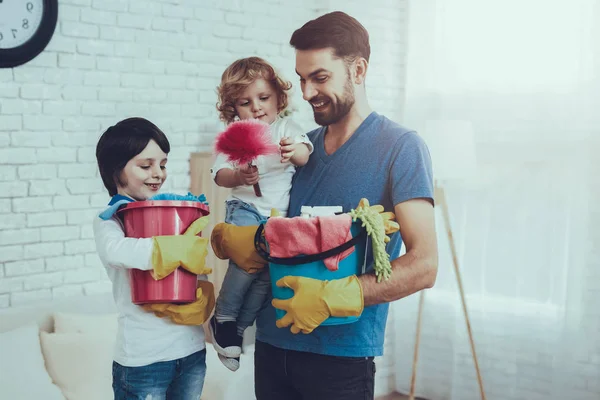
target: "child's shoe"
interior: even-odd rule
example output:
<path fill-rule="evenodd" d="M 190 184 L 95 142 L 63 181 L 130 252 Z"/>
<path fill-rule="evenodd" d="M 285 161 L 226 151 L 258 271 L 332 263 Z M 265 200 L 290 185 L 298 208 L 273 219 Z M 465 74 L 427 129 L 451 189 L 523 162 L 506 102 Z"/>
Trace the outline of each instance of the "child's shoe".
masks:
<path fill-rule="evenodd" d="M 237 323 L 234 321 L 229 321 L 221 323 L 217 322 L 216 317 L 212 316 L 209 326 L 212 338 L 213 345 L 218 354 L 225 357 L 234 359 L 239 357 L 242 351 L 242 346 L 243 338 L 237 334 Z M 239 367 L 239 360 L 238 362 L 238 369 Z"/>
<path fill-rule="evenodd" d="M 240 357 L 233 358 L 229 358 L 222 355 L 223 354 L 218 354 L 219 359 L 222 363 L 224 365 L 230 370 L 236 372 L 239 368 L 240 364 Z"/>

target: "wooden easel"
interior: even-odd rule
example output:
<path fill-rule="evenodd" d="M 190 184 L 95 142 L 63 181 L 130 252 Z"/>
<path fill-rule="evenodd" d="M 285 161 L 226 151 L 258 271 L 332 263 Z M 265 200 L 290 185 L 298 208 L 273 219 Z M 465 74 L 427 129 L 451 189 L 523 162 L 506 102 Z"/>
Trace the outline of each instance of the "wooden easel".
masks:
<path fill-rule="evenodd" d="M 486 400 L 484 389 L 474 342 L 470 321 L 468 314 L 466 302 L 458 261 L 457 253 L 451 228 L 448 207 L 443 187 L 436 185 L 434 197 L 435 195 L 436 204 L 441 208 L 443 216 L 445 228 L 447 235 L 452 257 L 454 269 L 456 277 L 466 324 L 473 359 L 479 386 L 481 400 Z M 409 400 L 415 400 L 415 394 L 416 374 L 418 359 L 418 354 L 421 332 L 422 315 L 424 304 L 425 291 L 423 289 L 420 293 L 418 312 L 415 344 L 412 368 L 411 384 L 409 396 Z"/>

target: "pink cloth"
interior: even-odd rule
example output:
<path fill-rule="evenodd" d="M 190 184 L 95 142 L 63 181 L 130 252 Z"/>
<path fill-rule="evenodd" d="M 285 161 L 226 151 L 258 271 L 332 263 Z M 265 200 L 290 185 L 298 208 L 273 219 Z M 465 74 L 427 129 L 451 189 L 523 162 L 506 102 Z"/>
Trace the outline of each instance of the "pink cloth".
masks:
<path fill-rule="evenodd" d="M 288 258 L 300 255 L 308 255 L 320 253 L 336 247 L 352 239 L 352 235 L 350 229 L 352 221 L 351 216 L 347 214 L 316 217 L 311 218 L 299 217 L 290 218 L 274 217 L 268 219 L 265 226 L 265 236 L 271 256 L 281 258 Z M 339 262 L 354 251 L 354 246 L 339 254 L 325 259 L 324 264 L 330 270 L 334 271 L 338 269 Z"/>

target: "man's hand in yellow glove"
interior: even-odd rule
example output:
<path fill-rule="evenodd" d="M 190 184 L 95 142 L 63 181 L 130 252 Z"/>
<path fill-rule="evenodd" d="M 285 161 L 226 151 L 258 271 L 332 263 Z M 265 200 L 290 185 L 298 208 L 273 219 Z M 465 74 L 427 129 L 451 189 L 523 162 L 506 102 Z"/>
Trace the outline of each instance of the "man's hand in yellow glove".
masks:
<path fill-rule="evenodd" d="M 256 251 L 254 245 L 254 239 L 258 226 L 254 225 L 250 226 L 238 226 L 226 223 L 219 223 L 213 229 L 211 236 L 211 246 L 216 256 L 220 259 L 230 259 L 240 267 L 249 273 L 253 273 L 263 269 L 267 262 Z"/>
<path fill-rule="evenodd" d="M 185 269 L 197 275 L 208 274 L 213 271 L 209 268 L 205 267 L 205 260 L 208 253 L 208 238 L 204 238 L 197 236 L 206 226 L 209 221 L 209 216 L 204 216 L 193 222 L 183 235 L 161 236 L 157 236 L 153 238 L 153 246 L 152 261 L 153 269 L 151 273 L 156 280 L 163 279 L 180 266 Z"/>
<path fill-rule="evenodd" d="M 192 303 L 178 305 L 176 304 L 147 304 L 142 306 L 145 310 L 153 312 L 157 317 L 169 317 L 174 323 L 182 325 L 200 325 L 207 321 L 213 311 L 215 304 L 214 285 L 208 281 L 198 281 L 198 287 L 196 293 L 197 300 Z"/>
<path fill-rule="evenodd" d="M 323 281 L 310 278 L 295 276 L 287 276 L 275 282 L 278 287 L 288 287 L 294 291 L 294 297 L 284 300 L 276 299 L 272 300 L 272 305 L 276 308 L 286 311 L 285 316 L 275 322 L 277 327 L 281 328 L 289 326 L 292 333 L 296 334 L 300 332 L 307 334 L 311 332 L 330 316 L 338 317 L 357 316 L 361 315 L 364 305 L 362 288 L 357 277 L 354 275 L 349 277 L 327 281 Z"/>

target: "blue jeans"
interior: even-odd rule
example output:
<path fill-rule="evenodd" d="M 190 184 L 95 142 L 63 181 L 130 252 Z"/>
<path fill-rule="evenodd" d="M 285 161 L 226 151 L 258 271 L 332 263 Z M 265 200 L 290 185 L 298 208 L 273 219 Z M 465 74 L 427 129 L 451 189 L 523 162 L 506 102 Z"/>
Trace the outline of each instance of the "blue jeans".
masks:
<path fill-rule="evenodd" d="M 189 356 L 177 360 L 154 363 L 146 366 L 136 367 L 127 367 L 114 362 L 112 367 L 114 400 L 183 400 L 200 399 L 204 383 L 206 371 L 206 350 L 202 350 Z"/>
<path fill-rule="evenodd" d="M 230 260 L 229 265 L 216 302 L 215 315 L 218 322 L 237 321 L 238 334 L 242 336 L 245 329 L 253 324 L 259 311 L 269 294 L 270 286 L 270 280 L 267 268 L 260 272 L 250 274 Z M 261 221 L 267 220 L 253 206 L 238 200 L 231 200 L 226 202 L 226 215 L 225 222 L 238 226 L 259 225 Z"/>

